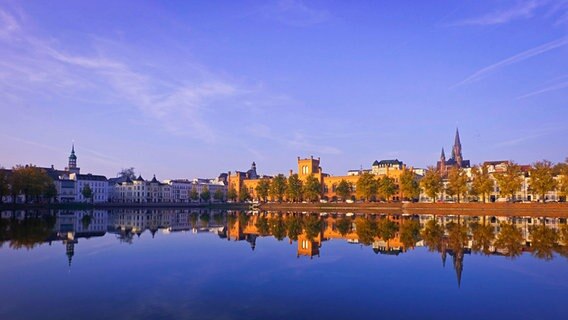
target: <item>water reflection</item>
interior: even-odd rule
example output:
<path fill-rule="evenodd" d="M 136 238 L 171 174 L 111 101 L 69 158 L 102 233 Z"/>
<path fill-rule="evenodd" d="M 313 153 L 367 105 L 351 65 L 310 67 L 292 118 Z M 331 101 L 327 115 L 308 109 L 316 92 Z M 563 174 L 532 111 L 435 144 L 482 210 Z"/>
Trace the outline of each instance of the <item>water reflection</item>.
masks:
<path fill-rule="evenodd" d="M 297 245 L 296 257 L 320 257 L 322 247 L 326 241 L 338 239 L 369 248 L 377 254 L 399 255 L 418 247 L 426 247 L 429 251 L 439 253 L 443 267 L 450 255 L 459 287 L 461 282 L 465 256 L 473 253 L 484 255 L 500 255 L 513 259 L 527 252 L 539 259 L 550 260 L 557 256 L 568 257 L 568 227 L 564 218 L 436 215 L 337 214 L 286 212 L 258 212 L 161 209 L 142 210 L 130 209 L 126 210 L 54 211 L 6 211 L 1 213 L 0 226 L 0 248 L 7 244 L 9 248 L 31 250 L 43 243 L 61 242 L 64 246 L 69 266 L 71 266 L 76 246 L 82 238 L 101 237 L 108 233 L 116 235 L 118 241 L 132 245 L 140 235 L 147 231 L 154 237 L 159 230 L 165 233 L 188 231 L 196 233 L 211 232 L 228 241 L 246 241 L 254 251 L 258 237 L 271 237 Z"/>

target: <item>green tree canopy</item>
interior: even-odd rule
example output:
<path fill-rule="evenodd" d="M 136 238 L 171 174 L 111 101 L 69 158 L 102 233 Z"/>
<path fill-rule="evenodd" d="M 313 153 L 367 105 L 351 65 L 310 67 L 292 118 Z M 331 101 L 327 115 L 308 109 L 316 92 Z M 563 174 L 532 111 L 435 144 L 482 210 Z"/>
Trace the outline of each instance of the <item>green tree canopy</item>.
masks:
<path fill-rule="evenodd" d="M 82 190 L 81 191 L 82 196 L 86 199 L 92 200 L 92 199 L 94 195 L 92 189 L 91 189 L 89 184 L 85 184 Z"/>
<path fill-rule="evenodd" d="M 255 188 L 256 193 L 260 201 L 266 202 L 269 194 L 270 186 L 270 180 L 268 179 L 261 179 Z"/>
<path fill-rule="evenodd" d="M 313 202 L 318 200 L 321 194 L 322 187 L 320 181 L 313 175 L 309 175 L 306 179 L 303 192 L 304 196 L 308 201 Z"/>
<path fill-rule="evenodd" d="M 303 190 L 303 183 L 301 179 L 300 181 L 298 174 L 294 174 L 290 176 L 289 175 L 286 192 L 287 198 L 291 201 L 295 202 L 299 202 L 302 200 Z"/>
<path fill-rule="evenodd" d="M 385 241 L 387 241 L 395 237 L 396 233 L 398 230 L 398 225 L 389 219 L 385 217 L 378 219 L 377 224 L 376 235 L 380 238 Z"/>
<path fill-rule="evenodd" d="M 280 174 L 275 177 L 274 178 L 270 186 L 270 190 L 269 193 L 272 198 L 277 199 L 281 203 L 283 199 L 287 189 L 287 179 L 281 174 Z"/>
<path fill-rule="evenodd" d="M 238 195 L 236 189 L 231 185 L 228 190 L 227 193 L 227 198 L 232 201 L 236 201 L 238 197 Z"/>
<path fill-rule="evenodd" d="M 353 220 L 349 217 L 345 216 L 341 217 L 336 223 L 336 227 L 338 232 L 343 236 L 347 235 L 350 231 L 351 232 Z"/>
<path fill-rule="evenodd" d="M 397 187 L 394 179 L 387 176 L 385 176 L 378 179 L 378 193 L 379 197 L 385 200 L 390 201 L 391 197 L 397 192 Z"/>
<path fill-rule="evenodd" d="M 356 184 L 356 193 L 359 198 L 362 198 L 369 202 L 377 193 L 378 191 L 378 182 L 374 175 L 370 173 L 366 172 L 359 176 L 358 180 Z"/>
<path fill-rule="evenodd" d="M 343 179 L 342 179 L 336 187 L 335 190 L 336 194 L 344 201 L 350 197 L 353 191 L 353 187 L 352 184 Z"/>
<path fill-rule="evenodd" d="M 213 195 L 214 200 L 218 201 L 222 201 L 224 200 L 224 196 L 223 191 L 219 188 L 218 187 Z"/>
<path fill-rule="evenodd" d="M 244 185 L 243 185 L 240 190 L 239 195 L 239 201 L 241 202 L 245 202 L 251 199 L 251 196 L 248 188 Z"/>
<path fill-rule="evenodd" d="M 211 200 L 211 194 L 207 186 L 204 186 L 200 194 L 200 196 L 201 200 L 206 201 L 206 202 Z"/>

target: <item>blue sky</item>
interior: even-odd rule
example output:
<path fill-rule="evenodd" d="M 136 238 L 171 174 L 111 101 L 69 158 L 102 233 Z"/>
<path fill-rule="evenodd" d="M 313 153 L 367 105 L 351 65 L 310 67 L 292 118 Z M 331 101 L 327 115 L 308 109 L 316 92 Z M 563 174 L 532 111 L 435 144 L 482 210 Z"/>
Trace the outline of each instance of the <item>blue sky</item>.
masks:
<path fill-rule="evenodd" d="M 292 1 L 170 1 L 166 3 L 134 1 L 0 1 L 0 165 L 7 167 L 23 163 L 64 167 L 73 140 L 82 170 L 112 176 L 121 168 L 133 166 L 146 177 L 171 178 L 212 177 L 223 171 L 246 170 L 254 160 L 263 175 L 294 170 L 296 156 L 320 156 L 324 171 L 338 175 L 349 169 L 368 166 L 376 159 L 397 158 L 419 168 L 436 163 L 442 147 L 450 149 L 456 125 L 460 128 L 464 157 L 476 163 L 486 160 L 512 159 L 525 164 L 544 158 L 557 162 L 568 156 L 568 1 Z"/>

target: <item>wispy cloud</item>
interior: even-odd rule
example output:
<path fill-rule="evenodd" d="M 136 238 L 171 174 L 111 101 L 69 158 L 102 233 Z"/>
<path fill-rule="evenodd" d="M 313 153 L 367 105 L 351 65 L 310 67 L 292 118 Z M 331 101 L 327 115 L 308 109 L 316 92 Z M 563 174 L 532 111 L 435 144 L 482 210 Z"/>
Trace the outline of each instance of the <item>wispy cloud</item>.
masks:
<path fill-rule="evenodd" d="M 457 26 L 474 25 L 484 26 L 502 24 L 510 22 L 514 20 L 531 18 L 535 15 L 535 11 L 547 2 L 544 1 L 530 0 L 532 1 L 521 1 L 514 6 L 503 10 L 495 11 L 489 13 L 481 16 L 458 21 L 452 24 Z"/>
<path fill-rule="evenodd" d="M 564 82 L 557 83 L 553 85 L 542 88 L 538 90 L 517 97 L 518 100 L 523 99 L 543 94 L 552 91 L 560 90 L 563 89 L 568 88 L 568 81 L 564 81 Z"/>
<path fill-rule="evenodd" d="M 565 37 L 558 39 L 522 52 L 514 55 L 508 58 L 483 68 L 475 72 L 461 81 L 451 87 L 456 87 L 472 83 L 478 81 L 492 73 L 493 73 L 503 68 L 523 61 L 528 59 L 542 54 L 557 48 L 559 48 L 568 44 L 568 37 Z"/>
<path fill-rule="evenodd" d="M 278 0 L 278 1 L 262 6 L 259 11 L 259 14 L 265 18 L 278 21 L 285 24 L 293 26 L 302 27 L 313 25 L 325 22 L 331 17 L 329 12 L 308 6 L 305 1 L 299 0 Z"/>

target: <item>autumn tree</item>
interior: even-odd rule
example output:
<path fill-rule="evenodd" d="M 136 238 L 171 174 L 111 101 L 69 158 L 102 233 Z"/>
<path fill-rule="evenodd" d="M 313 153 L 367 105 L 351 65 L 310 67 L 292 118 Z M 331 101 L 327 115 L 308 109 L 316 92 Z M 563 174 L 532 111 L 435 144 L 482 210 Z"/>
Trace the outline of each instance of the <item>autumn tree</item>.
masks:
<path fill-rule="evenodd" d="M 403 220 L 400 225 L 399 229 L 400 239 L 404 246 L 408 248 L 412 247 L 413 248 L 420 239 L 420 223 L 416 220 L 411 219 L 407 220 Z"/>
<path fill-rule="evenodd" d="M 249 200 L 251 200 L 251 195 L 249 191 L 248 187 L 247 187 L 243 185 L 241 188 L 238 196 L 239 202 L 245 202 Z"/>
<path fill-rule="evenodd" d="M 3 197 L 8 195 L 9 193 L 9 186 L 8 177 L 6 172 L 1 166 L 0 168 L 0 204 L 3 203 Z"/>
<path fill-rule="evenodd" d="M 449 171 L 448 176 L 448 185 L 446 189 L 447 194 L 451 196 L 457 196 L 457 202 L 460 203 L 461 196 L 466 194 L 468 189 L 467 186 L 468 179 L 467 175 L 463 169 L 454 167 Z"/>
<path fill-rule="evenodd" d="M 422 188 L 428 197 L 432 198 L 434 200 L 431 202 L 435 202 L 437 195 L 441 192 L 443 188 L 443 184 L 441 176 L 438 170 L 432 167 L 429 167 L 421 181 L 420 184 Z"/>
<path fill-rule="evenodd" d="M 522 247 L 523 237 L 522 233 L 514 224 L 508 223 L 501 223 L 500 229 L 501 229 L 494 244 L 497 248 L 503 251 L 506 256 L 513 258 L 522 254 Z"/>
<path fill-rule="evenodd" d="M 408 199 L 417 199 L 420 194 L 420 187 L 415 174 L 411 169 L 404 168 L 400 176 L 400 189 L 401 195 L 403 199 L 407 198 Z"/>
<path fill-rule="evenodd" d="M 266 179 L 261 179 L 255 188 L 256 193 L 260 201 L 266 202 L 269 194 L 270 186 L 270 180 Z"/>
<path fill-rule="evenodd" d="M 346 181 L 347 180 L 342 179 L 338 184 L 335 189 L 336 194 L 340 197 L 342 201 L 349 199 L 353 191 L 353 187 L 351 183 Z"/>
<path fill-rule="evenodd" d="M 536 162 L 531 166 L 529 183 L 533 191 L 540 195 L 541 201 L 545 203 L 545 196 L 547 192 L 552 191 L 557 187 L 557 183 L 553 175 L 553 166 L 551 162 L 546 160 Z"/>
<path fill-rule="evenodd" d="M 224 196 L 223 191 L 219 188 L 214 192 L 213 197 L 213 199 L 217 201 L 222 201 L 224 200 Z"/>
<path fill-rule="evenodd" d="M 289 176 L 287 185 L 286 194 L 289 200 L 293 202 L 299 202 L 302 200 L 303 190 L 303 184 L 302 180 L 299 179 L 298 174 L 294 174 L 290 176 Z"/>
<path fill-rule="evenodd" d="M 270 231 L 275 238 L 279 241 L 283 240 L 286 236 L 286 225 L 284 220 L 280 214 L 271 217 L 269 220 Z"/>
<path fill-rule="evenodd" d="M 424 228 L 421 232 L 421 236 L 423 240 L 425 245 L 429 251 L 440 251 L 442 248 L 442 243 L 445 231 L 444 229 L 435 219 L 427 221 Z"/>
<path fill-rule="evenodd" d="M 277 199 L 279 201 L 277 202 L 282 202 L 283 199 L 286 192 L 287 186 L 287 179 L 281 174 L 280 174 L 275 177 L 274 178 L 270 186 L 269 194 L 273 199 Z"/>
<path fill-rule="evenodd" d="M 555 174 L 559 176 L 558 187 L 557 187 L 560 194 L 560 195 L 565 197 L 568 196 L 568 158 L 562 163 L 558 163 L 555 167 Z"/>
<path fill-rule="evenodd" d="M 356 184 L 356 193 L 359 198 L 364 198 L 366 201 L 370 201 L 377 194 L 378 190 L 378 182 L 374 175 L 366 172 L 359 176 L 358 180 Z"/>
<path fill-rule="evenodd" d="M 398 225 L 386 217 L 385 217 L 378 219 L 378 220 L 376 224 L 376 235 L 380 238 L 385 241 L 387 241 L 395 237 L 396 233 L 398 230 Z"/>
<path fill-rule="evenodd" d="M 377 233 L 377 223 L 373 220 L 369 218 L 360 217 L 355 218 L 356 234 L 357 234 L 359 243 L 365 245 L 369 245 L 374 242 L 374 239 Z"/>
<path fill-rule="evenodd" d="M 553 257 L 553 250 L 555 249 L 560 238 L 559 232 L 555 229 L 549 228 L 544 224 L 540 224 L 536 226 L 531 226 L 529 229 L 531 242 L 531 246 L 533 249 L 532 253 L 535 257 L 546 260 L 551 260 Z"/>
<path fill-rule="evenodd" d="M 481 196 L 484 203 L 486 202 L 486 198 L 494 189 L 494 181 L 489 174 L 487 166 L 481 165 L 472 167 L 472 193 L 477 196 Z"/>
<path fill-rule="evenodd" d="M 397 187 L 394 179 L 387 176 L 378 179 L 378 192 L 380 198 L 387 200 L 385 201 L 390 201 L 391 197 L 397 192 Z"/>
<path fill-rule="evenodd" d="M 189 197 L 192 201 L 196 201 L 199 200 L 199 194 L 195 187 L 193 187 L 189 193 Z"/>
<path fill-rule="evenodd" d="M 306 179 L 303 190 L 304 198 L 311 202 L 317 201 L 321 195 L 322 189 L 320 181 L 313 175 L 309 175 Z"/>
<path fill-rule="evenodd" d="M 351 232 L 353 220 L 350 217 L 344 216 L 338 220 L 335 225 L 339 233 L 343 236 L 347 235 L 350 231 Z"/>
<path fill-rule="evenodd" d="M 523 180 L 521 169 L 519 165 L 514 163 L 515 162 L 510 161 L 507 165 L 505 172 L 496 173 L 494 176 L 499 186 L 501 196 L 510 196 L 511 201 L 514 199 L 516 192 L 520 190 Z"/>
<path fill-rule="evenodd" d="M 10 192 L 14 202 L 15 202 L 18 195 L 23 194 L 25 197 L 25 201 L 28 202 L 33 199 L 38 200 L 44 195 L 47 189 L 53 185 L 53 180 L 50 178 L 45 170 L 36 167 L 32 165 L 25 166 L 17 166 L 13 168 L 12 173 L 8 182 L 11 187 Z"/>
<path fill-rule="evenodd" d="M 493 231 L 493 226 L 479 223 L 471 223 L 470 227 L 472 234 L 472 250 L 475 252 L 481 252 L 486 255 L 490 254 L 490 248 L 495 238 L 495 235 Z"/>
<path fill-rule="evenodd" d="M 201 200 L 206 202 L 210 201 L 211 197 L 211 194 L 207 186 L 204 186 L 200 194 L 200 198 Z"/>
<path fill-rule="evenodd" d="M 228 190 L 227 193 L 227 198 L 233 202 L 237 200 L 238 196 L 236 189 L 231 185 Z M 193 190 L 192 191 L 193 193 Z M 196 194 L 196 191 L 195 192 Z M 192 198 L 193 200 L 193 197 Z"/>

